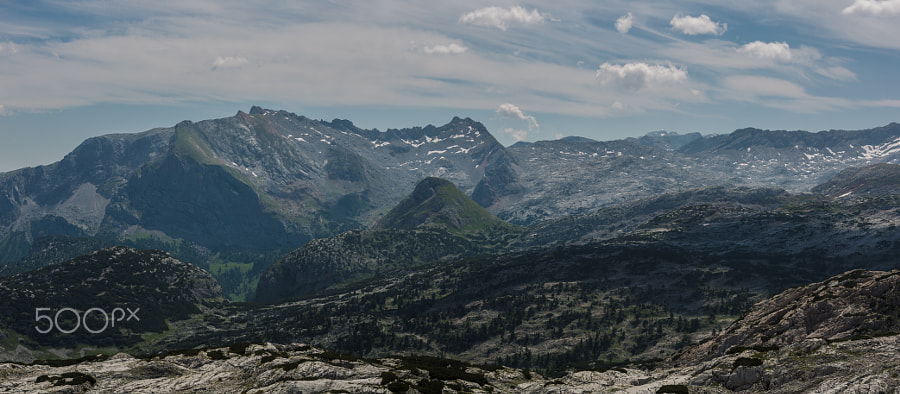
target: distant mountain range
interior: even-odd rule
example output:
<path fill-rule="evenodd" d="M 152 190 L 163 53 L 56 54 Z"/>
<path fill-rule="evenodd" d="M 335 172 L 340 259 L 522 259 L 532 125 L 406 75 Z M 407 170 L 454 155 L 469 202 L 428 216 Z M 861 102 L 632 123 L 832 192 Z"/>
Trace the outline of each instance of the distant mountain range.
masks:
<path fill-rule="evenodd" d="M 604 211 L 663 194 L 715 187 L 776 187 L 792 193 L 805 192 L 846 168 L 900 161 L 900 125 L 895 123 L 870 130 L 810 132 L 743 129 L 727 135 L 705 136 L 657 131 L 640 138 L 603 142 L 577 137 L 502 146 L 478 121 L 455 118 L 445 125 L 382 131 L 361 129 L 348 120 L 318 121 L 287 112 L 254 107 L 232 117 L 179 124 L 142 133 L 109 135 L 88 139 L 59 162 L 0 174 L 0 274 L 19 272 L 71 258 L 76 245 L 124 245 L 161 249 L 211 271 L 223 284 L 230 298 L 251 299 L 256 278 L 281 256 L 315 239 L 371 228 L 424 178 L 437 177 L 450 181 L 464 194 L 499 218 L 519 226 L 549 226 L 576 214 L 582 221 Z M 48 253 L 45 237 L 74 245 Z M 565 229 L 583 233 L 579 237 L 597 237 L 596 231 Z"/>

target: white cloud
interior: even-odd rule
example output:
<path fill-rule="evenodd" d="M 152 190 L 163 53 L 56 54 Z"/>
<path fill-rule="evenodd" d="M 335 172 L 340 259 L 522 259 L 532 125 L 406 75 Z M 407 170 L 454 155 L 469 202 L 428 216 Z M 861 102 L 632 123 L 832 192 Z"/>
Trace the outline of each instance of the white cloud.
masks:
<path fill-rule="evenodd" d="M 738 48 L 737 51 L 754 57 L 766 59 L 772 59 L 784 61 L 790 61 L 792 58 L 792 53 L 789 45 L 785 42 L 777 42 L 765 43 L 761 41 L 754 41 Z"/>
<path fill-rule="evenodd" d="M 856 0 L 853 4 L 843 9 L 842 13 L 846 15 L 853 14 L 886 15 L 893 15 L 900 14 L 900 0 Z"/>
<path fill-rule="evenodd" d="M 633 25 L 633 17 L 631 12 L 626 13 L 628 14 L 621 17 L 616 20 L 615 26 L 618 32 L 625 34 L 629 32 Z"/>
<path fill-rule="evenodd" d="M 800 86 L 794 83 L 781 79 L 767 77 L 746 75 L 727 77 L 724 81 L 724 87 L 731 89 L 736 93 L 747 97 L 754 96 L 775 97 L 802 98 L 807 96 L 805 90 Z"/>
<path fill-rule="evenodd" d="M 857 77 L 855 73 L 848 69 L 844 67 L 840 66 L 834 66 L 830 67 L 817 68 L 816 72 L 823 76 L 836 80 L 849 81 L 855 80 Z"/>
<path fill-rule="evenodd" d="M 811 95 L 802 86 L 786 80 L 760 76 L 740 75 L 728 77 L 723 80 L 723 97 L 733 100 L 749 102 L 778 109 L 801 113 L 816 113 L 852 107 L 853 103 L 846 99 Z"/>
<path fill-rule="evenodd" d="M 712 21 L 709 16 L 702 14 L 698 17 L 686 16 L 674 16 L 670 22 L 670 25 L 675 29 L 689 35 L 707 34 L 722 35 L 727 29 L 727 24 Z"/>
<path fill-rule="evenodd" d="M 798 24 L 816 27 L 814 31 L 816 38 L 821 38 L 823 42 L 850 42 L 857 46 L 863 46 L 896 50 L 900 49 L 900 25 L 895 18 L 890 17 L 890 9 L 896 10 L 898 6 L 888 6 L 892 3 L 897 4 L 897 0 L 889 2 L 883 1 L 827 0 L 775 0 L 775 12 Z M 871 13 L 866 8 L 879 11 L 879 17 L 868 17 Z"/>
<path fill-rule="evenodd" d="M 503 132 L 513 138 L 515 142 L 524 141 L 528 135 L 527 131 L 510 128 L 503 128 Z"/>
<path fill-rule="evenodd" d="M 263 27 L 247 26 L 223 17 L 166 23 L 188 29 L 157 33 L 143 29 L 114 33 L 100 32 L 66 41 L 17 43 L 19 53 L 0 70 L 0 102 L 13 112 L 74 107 L 103 103 L 177 105 L 187 102 L 279 103 L 280 107 L 388 105 L 399 108 L 495 108 L 513 96 L 522 108 L 538 108 L 545 112 L 598 116 L 604 113 L 594 103 L 607 101 L 611 92 L 600 91 L 590 83 L 595 70 L 538 60 L 518 61 L 492 56 L 471 49 L 460 55 L 424 55 L 424 47 L 461 42 L 437 32 L 400 27 L 328 22 L 283 24 Z M 254 73 L 232 73 L 228 66 L 246 68 L 252 64 Z M 318 37 L 315 46 L 304 40 L 284 37 Z M 423 44 L 411 51 L 410 39 Z M 449 28 L 460 29 L 453 20 Z"/>
<path fill-rule="evenodd" d="M 807 46 L 792 47 L 786 43 L 778 42 L 767 43 L 759 41 L 740 46 L 728 41 L 712 39 L 700 43 L 685 41 L 671 44 L 657 52 L 658 56 L 669 59 L 677 63 L 703 67 L 723 75 L 733 74 L 737 70 L 760 69 L 794 77 L 799 75 L 807 78 L 811 74 L 816 74 L 833 80 L 848 81 L 856 79 L 856 75 L 844 66 L 848 59 L 825 56 L 815 48 Z"/>
<path fill-rule="evenodd" d="M 12 42 L 9 42 L 5 43 L 0 43 L 0 54 L 14 54 L 18 53 L 18 48 L 16 44 Z"/>
<path fill-rule="evenodd" d="M 563 24 L 550 24 L 550 15 L 574 22 L 585 10 L 564 1 L 527 9 L 504 2 L 501 8 L 458 8 L 459 4 L 390 3 L 376 2 L 350 7 L 342 1 L 263 7 L 237 2 L 206 12 L 154 12 L 142 3 L 129 2 L 139 9 L 118 18 L 82 28 L 42 25 L 41 37 L 24 39 L 17 35 L 1 38 L 0 103 L 13 113 L 105 103 L 177 105 L 187 102 L 226 106 L 236 103 L 268 102 L 283 108 L 338 108 L 373 105 L 400 108 L 497 109 L 498 103 L 513 102 L 530 113 L 565 114 L 590 117 L 615 116 L 685 109 L 685 103 L 704 103 L 714 99 L 720 78 L 742 70 L 760 70 L 795 82 L 817 72 L 812 66 L 801 65 L 803 47 L 790 46 L 792 61 L 782 62 L 737 52 L 742 45 L 715 38 L 704 41 L 671 39 L 676 31 L 624 36 L 611 28 L 616 14 L 628 19 L 621 6 L 602 6 L 597 15 L 606 15 L 604 26 L 585 26 L 585 30 L 569 29 Z M 678 12 L 677 6 L 631 4 L 632 28 L 647 18 L 664 22 Z M 841 66 L 863 64 L 855 59 L 829 61 L 825 56 L 813 64 L 836 78 L 851 79 L 854 74 Z M 884 23 L 886 18 L 850 18 L 839 12 L 853 1 L 848 0 L 831 10 L 835 17 L 850 22 Z M 527 118 L 517 117 L 508 126 L 528 132 Z M 495 27 L 505 29 L 513 34 L 486 34 Z M 102 12 L 103 0 L 86 0 L 77 4 L 97 4 Z M 549 25 L 539 29 L 521 28 L 545 21 Z M 13 57 L 7 39 L 15 43 L 17 53 Z M 255 72 L 235 72 L 236 68 L 253 68 Z M 690 94 L 693 88 L 713 97 Z M 485 23 L 488 29 L 463 25 Z M 617 87 L 634 90 L 624 95 Z M 583 61 L 590 67 L 580 67 L 575 61 Z M 412 49 L 410 39 L 420 44 Z"/>
<path fill-rule="evenodd" d="M 687 80 L 687 71 L 670 64 L 666 65 L 652 65 L 645 63 L 629 63 L 621 65 L 617 65 L 605 63 L 600 66 L 594 77 L 604 85 L 613 83 L 620 88 L 628 90 L 638 90 L 648 85 L 683 82 Z"/>
<path fill-rule="evenodd" d="M 248 59 L 244 57 L 239 57 L 229 56 L 225 57 L 219 56 L 214 60 L 212 67 L 213 70 L 222 69 L 228 69 L 239 68 L 244 64 L 248 63 Z"/>
<path fill-rule="evenodd" d="M 507 8 L 493 6 L 475 10 L 460 16 L 459 23 L 471 24 L 481 26 L 496 27 L 504 31 L 513 23 L 525 25 L 529 25 L 542 23 L 546 18 L 535 9 L 530 11 L 520 6 L 515 6 Z"/>
<path fill-rule="evenodd" d="M 513 104 L 509 103 L 505 103 L 500 105 L 496 111 L 499 114 L 504 117 L 509 118 L 526 120 L 529 126 L 529 130 L 533 130 L 539 127 L 539 126 L 534 116 L 526 115 L 524 113 L 520 108 Z"/>
<path fill-rule="evenodd" d="M 464 53 L 468 51 L 467 47 L 459 44 L 453 43 L 442 45 L 432 45 L 423 47 L 423 53 L 431 55 L 431 54 L 440 55 L 455 55 Z"/>

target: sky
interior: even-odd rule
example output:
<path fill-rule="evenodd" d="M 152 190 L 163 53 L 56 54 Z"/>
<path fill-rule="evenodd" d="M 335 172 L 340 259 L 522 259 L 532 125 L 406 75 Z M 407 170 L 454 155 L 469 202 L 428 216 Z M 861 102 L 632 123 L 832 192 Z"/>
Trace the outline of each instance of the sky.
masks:
<path fill-rule="evenodd" d="M 0 172 L 58 161 L 86 138 L 105 134 L 138 132 L 179 123 L 231 116 L 254 105 L 284 110 L 315 119 L 349 119 L 359 127 L 384 129 L 446 124 L 454 115 L 480 120 L 503 145 L 577 135 L 603 141 L 635 136 L 659 130 L 721 134 L 745 127 L 791 130 L 865 129 L 900 120 L 900 0 L 627 1 L 623 0 L 533 2 L 468 0 L 441 2 L 409 0 L 253 1 L 173 0 L 0 0 Z"/>

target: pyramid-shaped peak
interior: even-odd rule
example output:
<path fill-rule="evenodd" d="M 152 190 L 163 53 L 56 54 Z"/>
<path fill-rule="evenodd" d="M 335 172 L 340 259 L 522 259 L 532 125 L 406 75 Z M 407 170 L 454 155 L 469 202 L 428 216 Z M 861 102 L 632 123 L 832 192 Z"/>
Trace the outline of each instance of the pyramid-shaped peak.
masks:
<path fill-rule="evenodd" d="M 451 182 L 440 178 L 428 177 L 419 182 L 411 193 L 375 224 L 377 228 L 411 229 L 422 227 L 442 227 L 452 231 L 475 231 L 507 224 L 494 216 L 463 193 Z"/>

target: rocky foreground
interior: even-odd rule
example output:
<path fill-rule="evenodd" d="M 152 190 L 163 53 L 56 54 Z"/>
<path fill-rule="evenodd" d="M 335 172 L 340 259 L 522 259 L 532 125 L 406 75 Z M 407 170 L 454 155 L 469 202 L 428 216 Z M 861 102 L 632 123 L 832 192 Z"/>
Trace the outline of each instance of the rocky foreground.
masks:
<path fill-rule="evenodd" d="M 191 392 L 228 393 L 368 393 L 415 392 L 430 393 L 453 392 L 491 393 L 593 393 L 614 392 L 637 393 L 681 392 L 700 393 L 725 393 L 733 391 L 787 393 L 805 392 L 828 393 L 881 393 L 900 392 L 900 336 L 896 336 L 836 342 L 819 339 L 808 339 L 778 350 L 748 349 L 723 356 L 693 366 L 649 371 L 629 368 L 604 371 L 577 371 L 557 379 L 524 370 L 501 367 L 479 367 L 435 358 L 409 357 L 362 359 L 341 355 L 302 345 L 257 344 L 181 352 L 149 358 L 137 358 L 123 353 L 101 360 L 84 360 L 68 365 L 35 365 L 0 364 L 0 392 L 45 392 L 68 393 L 92 392 L 125 393 Z"/>
<path fill-rule="evenodd" d="M 125 354 L 76 360 L 47 361 L 30 364 L 0 363 L 0 392 L 138 392 L 295 393 L 299 392 L 366 393 L 410 392 L 432 393 L 451 392 L 494 393 L 578 393 L 601 392 L 649 393 L 804 392 L 829 393 L 900 393 L 900 337 L 897 333 L 900 310 L 900 271 L 883 272 L 857 270 L 811 285 L 791 289 L 758 304 L 719 335 L 680 354 L 657 369 L 616 368 L 604 371 L 572 371 L 559 379 L 520 369 L 471 365 L 467 363 L 424 356 L 364 359 L 298 344 L 239 344 L 225 347 L 177 351 L 164 355 L 137 357 Z"/>

